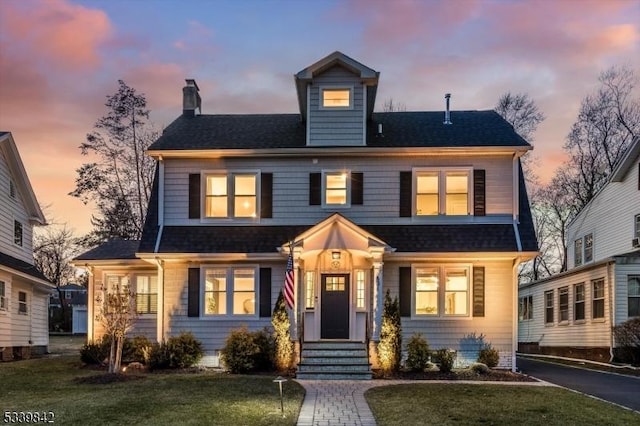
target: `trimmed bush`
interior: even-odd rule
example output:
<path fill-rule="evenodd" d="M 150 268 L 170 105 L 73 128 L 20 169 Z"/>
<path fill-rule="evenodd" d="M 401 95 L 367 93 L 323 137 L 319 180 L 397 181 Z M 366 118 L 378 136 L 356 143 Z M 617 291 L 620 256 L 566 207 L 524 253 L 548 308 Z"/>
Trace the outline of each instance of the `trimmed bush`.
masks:
<path fill-rule="evenodd" d="M 147 365 L 149 364 L 151 352 L 153 344 L 147 337 L 143 336 L 136 336 L 131 340 L 132 348 L 132 362 L 138 362 Z"/>
<path fill-rule="evenodd" d="M 274 362 L 275 366 L 278 371 L 285 372 L 290 369 L 293 361 L 294 347 L 290 337 L 290 321 L 282 291 L 281 290 L 273 310 L 271 322 L 274 330 L 273 338 L 275 347 L 274 352 Z"/>
<path fill-rule="evenodd" d="M 378 356 L 381 368 L 384 374 L 397 371 L 400 365 L 402 344 L 401 335 L 401 322 L 398 298 L 391 299 L 389 290 L 387 289 L 384 302 L 380 335 L 380 341 L 378 345 Z"/>
<path fill-rule="evenodd" d="M 437 359 L 436 363 L 438 364 L 440 372 L 444 373 L 448 373 L 452 371 L 455 359 L 455 351 L 448 349 L 444 348 L 436 351 L 435 355 Z"/>
<path fill-rule="evenodd" d="M 256 368 L 256 359 L 260 351 L 260 347 L 255 341 L 253 334 L 249 332 L 246 325 L 238 329 L 232 330 L 226 340 L 224 348 L 221 351 L 222 361 L 228 370 L 232 373 L 244 373 L 252 371 Z"/>
<path fill-rule="evenodd" d="M 254 360 L 255 365 L 254 367 L 255 371 L 273 371 L 275 354 L 275 343 L 274 338 L 270 332 L 265 328 L 265 329 L 258 331 L 252 333 L 253 340 L 259 349 L 258 353 L 255 355 Z"/>
<path fill-rule="evenodd" d="M 619 361 L 632 363 L 635 365 L 640 365 L 640 317 L 634 317 L 612 328 L 616 343 L 619 346 L 615 352 Z"/>
<path fill-rule="evenodd" d="M 104 360 L 109 356 L 108 349 L 105 354 L 104 348 L 101 342 L 97 341 L 98 342 L 88 342 L 83 345 L 80 350 L 80 358 L 83 363 L 90 364 L 96 364 L 100 365 L 104 363 Z"/>
<path fill-rule="evenodd" d="M 424 371 L 430 362 L 430 354 L 428 342 L 420 333 L 415 333 L 409 340 L 407 344 L 407 352 L 406 367 L 412 371 Z"/>
<path fill-rule="evenodd" d="M 478 362 L 484 364 L 490 368 L 495 368 L 499 363 L 500 358 L 498 350 L 492 348 L 491 344 L 487 343 L 480 351 L 478 357 Z"/>
<path fill-rule="evenodd" d="M 202 344 L 189 332 L 183 332 L 178 336 L 170 337 L 167 341 L 153 344 L 149 354 L 149 367 L 153 369 L 178 368 L 187 368 L 196 364 L 202 357 L 204 353 L 202 348 Z"/>
<path fill-rule="evenodd" d="M 482 363 L 478 362 L 477 362 L 470 365 L 469 369 L 474 372 L 480 375 L 487 374 L 490 372 L 490 368 L 486 365 Z"/>

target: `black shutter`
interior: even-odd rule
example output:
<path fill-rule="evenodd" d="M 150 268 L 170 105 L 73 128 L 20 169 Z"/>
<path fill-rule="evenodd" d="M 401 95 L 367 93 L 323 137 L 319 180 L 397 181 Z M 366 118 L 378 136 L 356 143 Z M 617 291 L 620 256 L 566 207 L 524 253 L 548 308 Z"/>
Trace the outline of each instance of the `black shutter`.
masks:
<path fill-rule="evenodd" d="M 273 173 L 261 173 L 261 187 L 260 191 L 261 197 L 261 207 L 260 218 L 273 218 L 272 207 L 272 200 L 273 178 Z"/>
<path fill-rule="evenodd" d="M 473 317 L 485 317 L 485 268 L 483 267 L 477 266 L 473 268 Z"/>
<path fill-rule="evenodd" d="M 271 317 L 271 268 L 260 268 L 260 284 L 260 294 L 259 301 L 260 299 L 259 314 L 260 317 Z"/>
<path fill-rule="evenodd" d="M 363 172 L 351 172 L 351 205 L 363 205 Z"/>
<path fill-rule="evenodd" d="M 486 216 L 486 184 L 485 170 L 474 170 L 473 174 L 474 196 L 474 216 Z"/>
<path fill-rule="evenodd" d="M 196 218 L 200 218 L 200 174 L 189 174 L 189 208 L 188 217 L 191 219 Z"/>
<path fill-rule="evenodd" d="M 412 288 L 411 281 L 411 267 L 399 267 L 399 301 L 400 317 L 411 317 L 411 302 L 412 298 L 411 289 Z"/>
<path fill-rule="evenodd" d="M 321 205 L 321 173 L 310 173 L 309 178 L 309 205 Z"/>
<path fill-rule="evenodd" d="M 200 268 L 188 268 L 188 317 L 199 317 L 200 299 L 199 301 L 200 289 Z"/>
<path fill-rule="evenodd" d="M 412 172 L 400 172 L 400 196 L 399 217 L 412 217 Z"/>

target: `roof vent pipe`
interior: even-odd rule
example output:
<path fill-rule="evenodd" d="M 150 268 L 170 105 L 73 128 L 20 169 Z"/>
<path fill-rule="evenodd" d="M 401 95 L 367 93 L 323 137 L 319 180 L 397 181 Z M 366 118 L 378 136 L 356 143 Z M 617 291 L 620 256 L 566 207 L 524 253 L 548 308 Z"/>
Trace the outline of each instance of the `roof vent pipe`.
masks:
<path fill-rule="evenodd" d="M 383 127 L 382 123 L 379 123 L 378 126 L 378 135 L 382 135 L 383 133 Z"/>
<path fill-rule="evenodd" d="M 452 123 L 450 119 L 450 101 L 451 95 L 452 94 L 449 93 L 445 94 L 446 107 L 444 123 L 443 124 L 447 125 L 451 125 Z"/>

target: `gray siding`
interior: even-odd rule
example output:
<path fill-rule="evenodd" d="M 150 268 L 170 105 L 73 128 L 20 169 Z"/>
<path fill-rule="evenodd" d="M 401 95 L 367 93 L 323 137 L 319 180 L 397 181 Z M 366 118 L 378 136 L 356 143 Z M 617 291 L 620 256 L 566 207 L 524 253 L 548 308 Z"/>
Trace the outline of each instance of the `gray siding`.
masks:
<path fill-rule="evenodd" d="M 615 269 L 615 286 L 616 290 L 615 301 L 615 308 L 614 325 L 617 325 L 629 319 L 628 312 L 628 277 L 632 275 L 640 276 L 640 258 L 636 258 L 634 259 L 624 259 L 627 261 L 617 263 Z"/>

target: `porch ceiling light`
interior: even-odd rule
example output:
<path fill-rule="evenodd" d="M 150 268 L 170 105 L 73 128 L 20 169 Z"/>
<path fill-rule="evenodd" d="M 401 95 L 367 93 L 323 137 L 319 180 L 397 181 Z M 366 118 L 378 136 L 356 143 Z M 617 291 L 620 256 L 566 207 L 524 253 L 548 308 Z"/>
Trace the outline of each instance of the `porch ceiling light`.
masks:
<path fill-rule="evenodd" d="M 341 256 L 341 255 L 340 251 L 333 251 L 332 254 L 332 259 L 335 260 L 340 260 Z"/>

